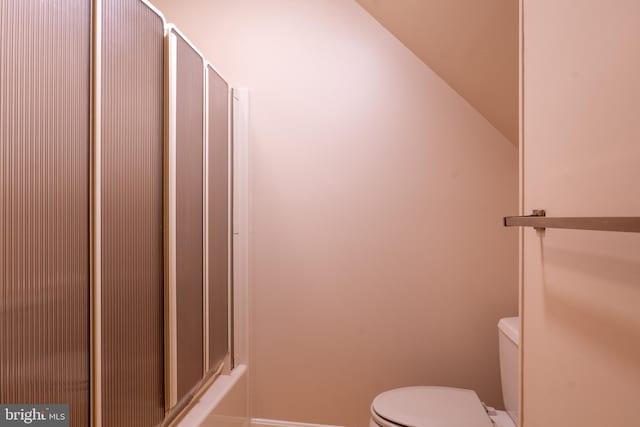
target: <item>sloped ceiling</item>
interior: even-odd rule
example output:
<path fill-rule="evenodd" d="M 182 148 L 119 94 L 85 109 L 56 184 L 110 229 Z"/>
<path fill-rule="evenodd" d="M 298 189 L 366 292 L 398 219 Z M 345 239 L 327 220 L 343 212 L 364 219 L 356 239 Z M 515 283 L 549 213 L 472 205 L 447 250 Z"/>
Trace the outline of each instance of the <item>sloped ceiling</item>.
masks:
<path fill-rule="evenodd" d="M 518 0 L 355 0 L 366 10 L 438 74 L 514 144 L 518 142 Z"/>

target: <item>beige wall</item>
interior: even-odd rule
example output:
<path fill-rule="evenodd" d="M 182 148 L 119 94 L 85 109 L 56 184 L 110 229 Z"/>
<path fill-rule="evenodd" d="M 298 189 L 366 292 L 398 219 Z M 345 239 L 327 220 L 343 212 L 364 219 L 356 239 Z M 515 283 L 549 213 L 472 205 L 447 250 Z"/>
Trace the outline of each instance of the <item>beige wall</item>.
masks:
<path fill-rule="evenodd" d="M 370 13 L 460 94 L 466 99 L 513 143 L 518 143 L 518 0 L 356 0 Z"/>
<path fill-rule="evenodd" d="M 250 154 L 252 319 L 250 392 L 253 417 L 360 426 L 366 425 L 371 399 L 387 388 L 416 384 L 441 384 L 474 388 L 487 403 L 501 406 L 496 325 L 499 317 L 517 314 L 517 231 L 501 228 L 501 216 L 517 210 L 517 149 L 405 47 L 354 2 L 342 0 L 200 0 L 180 1 L 158 0 L 156 5 L 187 34 L 233 85 L 251 88 Z"/>
<path fill-rule="evenodd" d="M 638 192 L 640 148 L 640 93 L 638 41 L 640 37 L 640 3 L 632 0 L 618 0 L 604 4 L 598 0 L 528 0 L 523 3 L 524 19 L 524 205 L 527 213 L 536 208 L 545 208 L 548 216 L 638 216 L 640 212 Z M 640 389 L 640 234 L 547 229 L 542 235 L 528 229 L 524 234 L 523 427 L 570 426 L 637 426 Z"/>

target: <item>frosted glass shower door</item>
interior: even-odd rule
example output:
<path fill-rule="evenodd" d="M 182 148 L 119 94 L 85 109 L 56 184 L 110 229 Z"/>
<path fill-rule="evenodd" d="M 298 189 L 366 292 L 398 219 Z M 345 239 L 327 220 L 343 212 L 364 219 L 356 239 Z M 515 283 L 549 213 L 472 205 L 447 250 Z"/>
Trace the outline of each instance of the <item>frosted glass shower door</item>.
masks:
<path fill-rule="evenodd" d="M 102 0 L 102 125 L 101 129 L 102 163 L 102 385 L 102 427 L 157 426 L 164 418 L 163 295 L 163 154 L 164 22 L 160 15 L 141 0 Z"/>
<path fill-rule="evenodd" d="M 171 27 L 167 34 L 169 84 L 168 97 L 167 173 L 167 201 L 166 205 L 167 221 L 166 249 L 167 253 L 168 334 L 169 350 L 168 370 L 170 374 L 168 385 L 169 407 L 185 402 L 201 381 L 204 374 L 204 223 L 203 185 L 204 181 L 204 58 L 179 31 Z"/>
<path fill-rule="evenodd" d="M 70 426 L 83 427 L 89 423 L 89 161 L 90 77 L 90 38 L 91 4 L 89 0 L 1 0 L 0 5 L 0 403 L 43 404 L 66 403 L 70 405 Z"/>
<path fill-rule="evenodd" d="M 229 203 L 230 186 L 229 113 L 229 88 L 227 83 L 209 64 L 207 68 L 208 94 L 208 195 L 208 265 L 209 343 L 209 371 L 217 369 L 224 360 L 229 351 L 229 280 L 230 242 Z"/>

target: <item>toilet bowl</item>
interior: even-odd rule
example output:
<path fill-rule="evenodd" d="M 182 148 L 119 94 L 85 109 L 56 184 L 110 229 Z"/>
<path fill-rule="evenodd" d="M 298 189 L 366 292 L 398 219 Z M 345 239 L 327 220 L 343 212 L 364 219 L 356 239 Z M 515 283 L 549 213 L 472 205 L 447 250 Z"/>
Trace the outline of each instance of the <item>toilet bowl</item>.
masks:
<path fill-rule="evenodd" d="M 518 414 L 518 361 L 519 325 L 517 317 L 500 319 L 499 325 L 500 369 L 506 411 L 496 411 L 485 406 L 473 390 L 448 387 L 425 386 L 405 387 L 387 391 L 378 395 L 372 402 L 370 427 L 516 427 Z"/>

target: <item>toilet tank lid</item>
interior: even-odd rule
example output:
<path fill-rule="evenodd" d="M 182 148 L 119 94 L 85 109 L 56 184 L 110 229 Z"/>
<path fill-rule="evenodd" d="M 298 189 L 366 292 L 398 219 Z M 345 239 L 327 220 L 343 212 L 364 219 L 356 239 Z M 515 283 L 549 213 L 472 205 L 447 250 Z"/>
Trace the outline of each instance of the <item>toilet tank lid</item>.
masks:
<path fill-rule="evenodd" d="M 499 330 L 503 333 L 513 342 L 517 345 L 519 345 L 520 327 L 519 317 L 509 317 L 507 318 L 503 318 L 499 320 L 498 325 Z"/>

